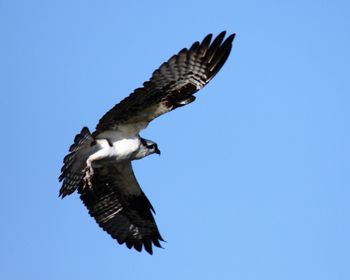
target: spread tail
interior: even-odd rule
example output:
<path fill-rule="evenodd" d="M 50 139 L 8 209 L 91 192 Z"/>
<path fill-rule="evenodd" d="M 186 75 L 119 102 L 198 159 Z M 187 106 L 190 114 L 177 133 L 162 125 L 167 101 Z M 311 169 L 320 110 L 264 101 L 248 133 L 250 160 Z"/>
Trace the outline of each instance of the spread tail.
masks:
<path fill-rule="evenodd" d="M 59 177 L 59 182 L 63 181 L 62 187 L 59 192 L 59 196 L 63 198 L 67 195 L 69 195 L 75 191 L 79 186 L 84 176 L 83 171 L 85 166 L 86 158 L 86 154 L 84 157 L 84 150 L 92 145 L 90 144 L 94 142 L 94 139 L 87 127 L 84 127 L 79 134 L 76 135 L 74 141 L 69 150 L 70 153 L 64 157 L 63 163 L 63 167 L 61 169 L 61 174 Z"/>

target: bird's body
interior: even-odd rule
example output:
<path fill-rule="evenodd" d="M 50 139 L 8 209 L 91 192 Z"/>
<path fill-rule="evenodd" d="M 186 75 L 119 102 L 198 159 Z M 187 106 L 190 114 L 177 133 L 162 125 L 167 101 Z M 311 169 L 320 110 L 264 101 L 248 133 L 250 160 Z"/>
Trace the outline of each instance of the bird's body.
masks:
<path fill-rule="evenodd" d="M 127 160 L 134 160 L 136 155 L 140 148 L 141 144 L 140 137 L 120 138 L 122 139 L 115 138 L 111 135 L 113 137 L 108 137 L 96 140 L 96 145 L 98 146 L 98 150 L 93 152 L 88 159 L 92 163 L 97 164 L 102 161 L 102 163 L 106 163 L 111 162 L 111 163 L 116 162 Z M 97 165 L 93 167 L 98 167 Z"/>
<path fill-rule="evenodd" d="M 82 200 L 98 224 L 121 244 L 126 243 L 127 247 L 141 251 L 143 247 L 152 255 L 152 244 L 161 248 L 159 241 L 163 241 L 152 215 L 153 208 L 149 201 L 142 191 L 132 170 L 131 161 L 136 160 L 155 153 L 160 154 L 157 144 L 153 141 L 142 138 L 139 134 L 142 129 L 146 128 L 149 122 L 163 114 L 195 101 L 194 93 L 207 84 L 221 68 L 225 62 L 231 50 L 234 33 L 224 40 L 225 32 L 221 32 L 211 43 L 212 35 L 206 36 L 203 41 L 194 43 L 190 49 L 184 49 L 172 57 L 157 70 L 153 74 L 151 79 L 114 107 L 102 117 L 93 133 L 86 127 L 75 137 L 74 143 L 70 148 L 70 153 L 65 157 L 60 178 L 63 184 L 60 190 L 60 196 L 64 197 L 78 190 Z"/>

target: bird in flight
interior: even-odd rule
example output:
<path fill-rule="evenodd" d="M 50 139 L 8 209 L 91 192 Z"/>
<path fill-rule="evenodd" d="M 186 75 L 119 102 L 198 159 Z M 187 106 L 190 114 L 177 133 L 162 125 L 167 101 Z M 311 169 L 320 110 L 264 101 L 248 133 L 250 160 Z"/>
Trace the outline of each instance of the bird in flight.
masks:
<path fill-rule="evenodd" d="M 153 72 L 152 77 L 136 90 L 106 113 L 100 120 L 95 131 L 91 133 L 87 127 L 83 128 L 80 133 L 76 135 L 68 153 L 64 158 L 59 181 L 63 181 L 59 194 L 63 198 L 77 190 L 82 201 L 99 226 L 121 244 L 125 243 L 129 249 L 134 248 L 139 252 L 143 248 L 151 255 L 153 251 L 151 246 L 161 247 L 160 241 L 164 241 L 160 234 L 153 216 L 154 210 L 150 202 L 141 189 L 134 174 L 131 162 L 153 154 L 160 154 L 157 143 L 143 138 L 138 134 L 154 119 L 161 115 L 188 104 L 195 100 L 194 94 L 208 83 L 217 73 L 225 63 L 230 53 L 235 33 L 225 37 L 227 32 L 223 31 L 215 39 L 210 33 L 200 42 L 195 42 L 189 49 L 185 48 L 175 55 Z"/>

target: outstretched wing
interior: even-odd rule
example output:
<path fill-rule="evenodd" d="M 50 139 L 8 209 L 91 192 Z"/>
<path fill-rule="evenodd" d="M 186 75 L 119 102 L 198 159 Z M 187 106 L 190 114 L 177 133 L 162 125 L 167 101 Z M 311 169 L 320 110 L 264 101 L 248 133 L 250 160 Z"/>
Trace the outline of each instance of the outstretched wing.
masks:
<path fill-rule="evenodd" d="M 133 125 L 137 132 L 146 127 L 150 121 L 165 113 L 187 104 L 195 100 L 193 94 L 205 86 L 215 75 L 221 68 L 229 56 L 235 34 L 230 35 L 224 40 L 226 32 L 220 33 L 212 42 L 212 34 L 207 35 L 201 43 L 195 42 L 190 49 L 183 49 L 160 66 L 153 74 L 150 80 L 144 83 L 143 87 L 136 89 L 133 93 L 123 100 L 103 116 L 97 125 L 95 135 L 106 130 L 115 130 L 124 125 Z"/>
<path fill-rule="evenodd" d="M 93 169 L 95 170 L 91 179 L 92 187 L 82 185 L 78 190 L 81 199 L 87 208 L 91 216 L 95 219 L 99 226 L 109 234 L 121 244 L 125 243 L 129 249 L 133 247 L 138 251 L 141 251 L 143 246 L 148 253 L 152 254 L 152 243 L 157 247 L 161 247 L 159 240 L 163 241 L 156 224 L 152 212 L 154 212 L 151 204 L 141 189 L 136 179 L 130 162 Z"/>

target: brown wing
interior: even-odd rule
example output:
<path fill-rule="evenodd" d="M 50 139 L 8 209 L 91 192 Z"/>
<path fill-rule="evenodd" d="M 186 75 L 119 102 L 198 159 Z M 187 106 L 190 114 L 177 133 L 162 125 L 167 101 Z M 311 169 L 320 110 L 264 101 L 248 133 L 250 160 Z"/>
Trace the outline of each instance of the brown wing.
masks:
<path fill-rule="evenodd" d="M 109 234 L 121 244 L 125 243 L 129 249 L 133 247 L 138 251 L 141 251 L 143 246 L 148 253 L 152 254 L 152 243 L 157 247 L 161 247 L 159 240 L 163 241 L 156 224 L 152 212 L 154 212 L 151 204 L 141 189 L 134 175 L 130 162 L 97 169 L 94 169 L 94 174 L 91 179 L 92 187 L 82 186 L 78 189 L 81 199 L 87 208 L 90 214 L 96 221 L 101 228 Z"/>
<path fill-rule="evenodd" d="M 220 33 L 212 42 L 212 34 L 207 35 L 201 43 L 195 42 L 190 49 L 184 49 L 164 63 L 154 72 L 150 80 L 144 83 L 142 88 L 137 89 L 108 112 L 101 118 L 97 126 L 94 134 L 98 134 L 105 130 L 116 129 L 123 125 L 134 125 L 138 131 L 146 127 L 148 123 L 157 117 L 165 113 L 187 104 L 195 100 L 194 93 L 205 86 L 215 75 L 221 68 L 229 56 L 235 34 L 230 35 L 224 40 L 226 32 Z"/>

